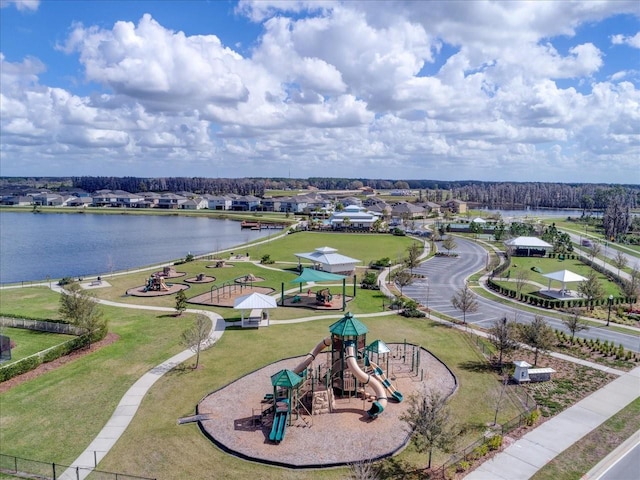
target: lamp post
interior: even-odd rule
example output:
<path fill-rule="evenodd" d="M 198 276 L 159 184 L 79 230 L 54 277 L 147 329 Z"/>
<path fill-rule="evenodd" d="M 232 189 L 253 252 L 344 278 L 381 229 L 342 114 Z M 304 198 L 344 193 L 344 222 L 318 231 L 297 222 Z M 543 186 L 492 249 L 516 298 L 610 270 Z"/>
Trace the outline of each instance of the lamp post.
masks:
<path fill-rule="evenodd" d="M 427 296 L 426 300 L 427 314 L 427 318 L 430 319 L 430 312 L 429 303 L 430 287 L 428 281 L 427 283 Z"/>
<path fill-rule="evenodd" d="M 609 326 L 610 322 L 611 310 L 613 302 L 613 295 L 609 295 L 608 300 L 608 311 L 607 322 L 606 326 Z"/>

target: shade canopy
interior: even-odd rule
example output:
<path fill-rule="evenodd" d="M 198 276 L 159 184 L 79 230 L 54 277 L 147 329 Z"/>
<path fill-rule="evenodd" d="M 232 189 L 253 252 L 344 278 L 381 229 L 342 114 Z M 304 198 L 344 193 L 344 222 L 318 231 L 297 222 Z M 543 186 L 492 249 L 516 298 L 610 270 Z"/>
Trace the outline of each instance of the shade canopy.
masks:
<path fill-rule="evenodd" d="M 341 280 L 346 278 L 345 276 L 322 271 L 309 268 L 304 268 L 301 274 L 290 282 L 293 283 L 324 282 L 328 281 Z"/>
<path fill-rule="evenodd" d="M 556 280 L 565 283 L 570 282 L 583 281 L 587 279 L 580 275 L 575 273 L 568 270 L 562 270 L 546 274 L 543 275 L 543 276 L 552 280 Z"/>
<path fill-rule="evenodd" d="M 277 308 L 277 301 L 272 297 L 259 293 L 255 292 L 248 295 L 241 296 L 234 300 L 234 309 L 246 309 L 250 310 L 257 309 L 262 309 Z"/>
<path fill-rule="evenodd" d="M 586 280 L 586 278 L 582 276 L 568 270 L 562 270 L 543 275 L 544 277 L 549 279 L 548 286 L 548 290 L 551 290 L 551 281 L 555 280 L 562 282 L 562 294 L 566 293 L 566 283 L 571 282 L 577 282 Z"/>

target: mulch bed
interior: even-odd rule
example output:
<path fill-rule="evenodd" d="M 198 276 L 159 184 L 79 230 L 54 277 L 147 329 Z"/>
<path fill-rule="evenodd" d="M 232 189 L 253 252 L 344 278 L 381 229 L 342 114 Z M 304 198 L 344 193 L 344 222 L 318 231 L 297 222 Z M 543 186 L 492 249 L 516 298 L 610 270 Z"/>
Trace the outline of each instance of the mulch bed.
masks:
<path fill-rule="evenodd" d="M 178 283 L 173 284 L 167 284 L 168 290 L 151 290 L 145 291 L 145 285 L 131 288 L 126 291 L 126 294 L 130 296 L 141 297 L 154 297 L 170 295 L 174 294 L 181 290 L 185 290 L 189 288 L 189 286 L 184 284 Z"/>

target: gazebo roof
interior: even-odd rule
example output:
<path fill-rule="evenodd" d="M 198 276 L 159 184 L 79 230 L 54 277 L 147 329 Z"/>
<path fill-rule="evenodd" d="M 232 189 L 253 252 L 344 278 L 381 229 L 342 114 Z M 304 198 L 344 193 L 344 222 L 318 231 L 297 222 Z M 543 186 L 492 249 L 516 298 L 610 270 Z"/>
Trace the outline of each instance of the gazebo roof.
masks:
<path fill-rule="evenodd" d="M 523 236 L 511 239 L 504 242 L 506 245 L 514 247 L 531 248 L 550 248 L 553 246 L 548 243 L 537 237 Z"/>
<path fill-rule="evenodd" d="M 277 387 L 275 386 L 290 388 L 294 387 L 300 383 L 301 383 L 303 379 L 293 371 L 286 369 L 284 369 L 271 376 L 271 380 L 272 386 Z"/>
<path fill-rule="evenodd" d="M 362 261 L 337 253 L 336 249 L 329 247 L 319 247 L 314 252 L 302 253 L 296 253 L 295 256 L 301 258 L 317 263 L 328 265 L 355 264 Z"/>
<path fill-rule="evenodd" d="M 245 309 L 249 310 L 256 309 L 262 309 L 277 308 L 277 303 L 275 298 L 256 292 L 250 294 L 239 297 L 234 301 L 234 309 Z"/>
<path fill-rule="evenodd" d="M 386 344 L 386 343 L 380 340 L 376 340 L 373 342 L 368 346 L 366 348 L 367 351 L 375 353 L 382 354 L 390 353 L 390 349 Z"/>
<path fill-rule="evenodd" d="M 368 331 L 367 327 L 353 316 L 351 312 L 347 312 L 344 317 L 329 327 L 330 333 L 343 337 L 348 336 L 356 336 L 365 335 Z"/>
<path fill-rule="evenodd" d="M 580 275 L 575 273 L 568 270 L 563 270 L 542 275 L 547 278 L 565 283 L 570 282 L 583 281 L 587 279 Z"/>

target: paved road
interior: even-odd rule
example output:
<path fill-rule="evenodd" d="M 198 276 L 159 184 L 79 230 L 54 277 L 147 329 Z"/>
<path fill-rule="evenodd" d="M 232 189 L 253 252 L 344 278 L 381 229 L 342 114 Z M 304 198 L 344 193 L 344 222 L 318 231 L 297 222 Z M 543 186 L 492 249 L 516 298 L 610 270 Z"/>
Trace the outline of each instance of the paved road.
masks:
<path fill-rule="evenodd" d="M 632 449 L 627 451 L 622 457 L 605 472 L 602 476 L 598 477 L 599 480 L 637 480 L 640 475 L 640 443 L 637 443 Z"/>
<path fill-rule="evenodd" d="M 463 313 L 451 306 L 451 298 L 465 283 L 467 277 L 485 268 L 487 260 L 487 253 L 481 246 L 472 241 L 461 238 L 456 238 L 458 257 L 433 257 L 413 270 L 415 274 L 423 275 L 427 278 L 415 280 L 412 285 L 403 288 L 403 293 L 430 309 L 463 321 Z M 533 320 L 533 314 L 517 310 L 518 304 L 506 305 L 500 304 L 476 295 L 479 306 L 477 313 L 466 313 L 466 322 L 487 329 L 494 320 L 505 316 L 518 322 L 527 322 Z M 622 344 L 626 350 L 640 351 L 640 337 L 629 334 L 620 333 L 604 327 L 591 327 L 588 331 L 579 332 L 577 336 L 612 341 L 617 345 Z M 544 310 L 540 308 L 540 312 L 552 328 L 568 332 L 567 328 L 556 318 L 544 316 Z"/>

